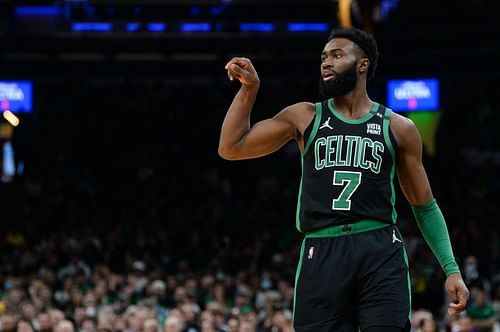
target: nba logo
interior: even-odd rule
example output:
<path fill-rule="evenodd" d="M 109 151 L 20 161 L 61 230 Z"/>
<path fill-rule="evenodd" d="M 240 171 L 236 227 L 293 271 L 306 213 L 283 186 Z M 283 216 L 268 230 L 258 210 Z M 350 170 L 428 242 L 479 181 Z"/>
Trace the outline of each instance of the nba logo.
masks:
<path fill-rule="evenodd" d="M 315 247 L 313 246 L 311 246 L 308 251 L 308 259 L 312 259 L 314 255 Z"/>

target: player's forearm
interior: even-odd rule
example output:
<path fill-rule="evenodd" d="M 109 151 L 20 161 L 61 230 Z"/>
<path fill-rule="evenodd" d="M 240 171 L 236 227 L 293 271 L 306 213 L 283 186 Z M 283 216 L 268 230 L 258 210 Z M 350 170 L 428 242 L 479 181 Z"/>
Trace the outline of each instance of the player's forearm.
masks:
<path fill-rule="evenodd" d="M 418 225 L 424 238 L 436 257 L 446 275 L 448 276 L 453 273 L 458 273 L 459 269 L 454 257 L 450 240 L 446 224 L 443 216 L 435 200 L 434 199 L 423 206 L 413 206 L 413 211 Z"/>
<path fill-rule="evenodd" d="M 244 136 L 250 129 L 250 115 L 257 96 L 258 86 L 250 87 L 242 85 L 230 106 L 223 122 L 219 144 L 219 155 L 226 159 L 234 159 L 237 152 L 237 148 L 238 144 Z"/>

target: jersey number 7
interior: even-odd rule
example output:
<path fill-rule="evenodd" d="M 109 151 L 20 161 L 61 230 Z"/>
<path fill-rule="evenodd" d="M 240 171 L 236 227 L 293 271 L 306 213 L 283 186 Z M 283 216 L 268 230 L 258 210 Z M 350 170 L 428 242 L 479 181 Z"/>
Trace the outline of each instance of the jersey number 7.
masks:
<path fill-rule="evenodd" d="M 341 192 L 338 198 L 333 199 L 332 210 L 351 210 L 351 197 L 361 183 L 361 172 L 341 171 L 334 171 L 333 181 L 333 185 L 340 185 L 345 186 Z"/>

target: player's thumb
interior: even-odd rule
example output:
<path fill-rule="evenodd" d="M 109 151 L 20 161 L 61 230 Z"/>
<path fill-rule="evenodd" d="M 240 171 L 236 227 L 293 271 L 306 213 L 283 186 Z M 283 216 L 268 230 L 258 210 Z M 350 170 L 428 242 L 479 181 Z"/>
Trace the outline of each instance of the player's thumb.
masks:
<path fill-rule="evenodd" d="M 458 292 L 458 303 L 466 305 L 468 301 L 468 295 L 469 297 L 468 293 L 466 294 L 462 292 Z"/>

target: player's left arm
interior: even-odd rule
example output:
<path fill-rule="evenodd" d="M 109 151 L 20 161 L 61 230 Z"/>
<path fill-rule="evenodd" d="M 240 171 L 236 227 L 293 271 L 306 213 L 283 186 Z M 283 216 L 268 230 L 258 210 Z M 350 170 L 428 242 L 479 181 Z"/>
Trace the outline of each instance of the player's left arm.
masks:
<path fill-rule="evenodd" d="M 469 292 L 463 281 L 457 264 L 454 257 L 446 224 L 442 213 L 433 196 L 426 172 L 422 163 L 422 141 L 417 129 L 412 121 L 400 115 L 392 113 L 391 118 L 391 129 L 398 143 L 397 160 L 397 169 L 400 186 L 407 199 L 412 206 L 415 218 L 424 238 L 439 262 L 447 277 L 445 287 L 451 301 L 448 310 L 449 315 L 460 313 L 466 308 Z"/>

